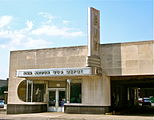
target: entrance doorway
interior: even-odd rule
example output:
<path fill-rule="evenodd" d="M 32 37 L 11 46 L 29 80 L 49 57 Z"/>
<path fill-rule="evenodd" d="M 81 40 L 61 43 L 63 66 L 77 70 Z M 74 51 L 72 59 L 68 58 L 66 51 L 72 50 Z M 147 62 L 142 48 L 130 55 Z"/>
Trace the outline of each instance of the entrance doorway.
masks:
<path fill-rule="evenodd" d="M 64 112 L 64 105 L 66 96 L 65 93 L 65 88 L 57 88 L 53 89 L 55 88 L 50 88 L 48 91 L 48 111 L 55 112 Z"/>
<path fill-rule="evenodd" d="M 153 102 L 154 96 L 154 88 L 153 90 L 154 82 L 154 76 L 121 76 L 123 77 L 113 76 L 115 77 L 111 77 L 111 106 L 113 111 L 117 111 L 122 113 L 123 114 L 128 114 L 140 113 L 138 114 L 145 113 L 153 113 L 154 109 L 154 100 Z"/>

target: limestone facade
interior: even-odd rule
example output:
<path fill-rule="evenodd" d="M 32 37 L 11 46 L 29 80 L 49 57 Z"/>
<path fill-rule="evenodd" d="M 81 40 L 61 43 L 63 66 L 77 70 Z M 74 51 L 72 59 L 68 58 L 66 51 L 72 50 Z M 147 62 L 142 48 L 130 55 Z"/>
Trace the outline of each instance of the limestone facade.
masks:
<path fill-rule="evenodd" d="M 18 105 L 22 104 L 26 105 L 33 104 L 48 104 L 46 103 L 37 103 L 33 102 L 29 103 L 23 101 L 19 99 L 17 92 L 20 82 L 26 79 L 36 80 L 41 80 L 50 81 L 55 80 L 78 79 L 82 79 L 82 101 L 81 105 L 92 106 L 111 106 L 111 101 L 110 78 L 111 76 L 146 75 L 154 75 L 154 40 L 151 41 L 132 42 L 126 43 L 104 44 L 100 44 L 100 55 L 101 63 L 102 75 L 94 76 L 64 76 L 56 77 L 24 78 L 20 78 L 16 76 L 16 71 L 22 69 L 37 69 L 60 68 L 78 68 L 87 67 L 87 58 L 88 50 L 87 46 L 79 46 L 71 47 L 55 48 L 41 49 L 27 50 L 11 51 L 10 56 L 10 64 L 8 92 L 8 104 L 13 105 Z M 45 94 L 48 96 L 48 93 Z"/>

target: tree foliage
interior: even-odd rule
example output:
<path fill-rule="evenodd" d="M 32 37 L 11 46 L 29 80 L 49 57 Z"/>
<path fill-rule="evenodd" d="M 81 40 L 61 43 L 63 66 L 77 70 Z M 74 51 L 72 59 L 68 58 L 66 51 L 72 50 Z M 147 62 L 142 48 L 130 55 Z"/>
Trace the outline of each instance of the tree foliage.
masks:
<path fill-rule="evenodd" d="M 0 87 L 0 96 L 4 94 L 5 93 L 3 92 L 8 90 L 8 87 L 6 86 L 2 86 L 4 87 Z"/>

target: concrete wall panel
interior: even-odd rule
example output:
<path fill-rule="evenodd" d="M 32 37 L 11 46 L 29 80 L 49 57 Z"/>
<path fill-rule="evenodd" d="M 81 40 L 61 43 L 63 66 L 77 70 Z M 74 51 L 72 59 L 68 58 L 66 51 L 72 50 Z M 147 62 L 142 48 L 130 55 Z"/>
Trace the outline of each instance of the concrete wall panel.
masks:
<path fill-rule="evenodd" d="M 154 73 L 154 67 L 153 63 L 154 59 L 154 41 L 143 41 L 141 42 L 134 42 L 114 44 L 107 44 L 101 45 L 101 58 L 102 68 L 104 73 L 109 76 L 115 76 L 134 75 L 153 75 Z"/>
<path fill-rule="evenodd" d="M 82 84 L 82 103 L 85 104 L 101 106 L 109 106 L 111 105 L 110 100 L 110 77 L 104 76 L 102 77 L 88 77 L 83 79 Z"/>

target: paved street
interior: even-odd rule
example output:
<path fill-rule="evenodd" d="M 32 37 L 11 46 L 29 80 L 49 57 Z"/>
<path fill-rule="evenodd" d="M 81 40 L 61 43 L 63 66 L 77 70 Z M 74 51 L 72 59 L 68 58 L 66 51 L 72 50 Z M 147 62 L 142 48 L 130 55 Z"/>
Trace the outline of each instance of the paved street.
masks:
<path fill-rule="evenodd" d="M 26 114 L 21 114 L 7 115 L 5 111 L 0 111 L 0 120 L 10 120 L 8 119 L 13 120 L 154 120 L 154 116 L 150 115 L 149 116 L 139 115 L 141 116 L 137 115 L 132 116 L 128 115 L 127 116 L 125 115 L 104 115 L 88 114 L 68 114 L 57 112 L 46 112 L 42 113 Z"/>

